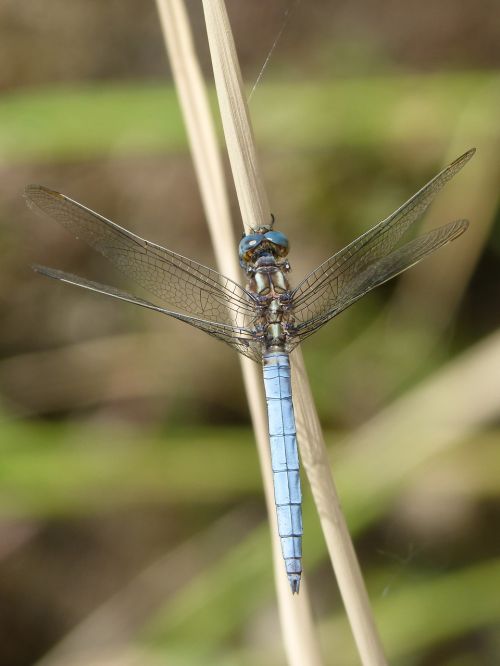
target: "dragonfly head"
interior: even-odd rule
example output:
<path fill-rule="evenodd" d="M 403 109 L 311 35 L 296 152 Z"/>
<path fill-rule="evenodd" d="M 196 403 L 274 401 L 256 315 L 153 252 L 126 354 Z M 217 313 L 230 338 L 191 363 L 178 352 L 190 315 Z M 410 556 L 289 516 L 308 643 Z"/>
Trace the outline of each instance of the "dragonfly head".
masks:
<path fill-rule="evenodd" d="M 240 242 L 239 247 L 239 252 L 240 264 L 247 269 L 253 267 L 260 258 L 267 256 L 271 259 L 277 260 L 286 257 L 289 251 L 289 242 L 286 236 L 280 232 L 262 229 L 264 230 L 256 232 L 244 236 Z"/>

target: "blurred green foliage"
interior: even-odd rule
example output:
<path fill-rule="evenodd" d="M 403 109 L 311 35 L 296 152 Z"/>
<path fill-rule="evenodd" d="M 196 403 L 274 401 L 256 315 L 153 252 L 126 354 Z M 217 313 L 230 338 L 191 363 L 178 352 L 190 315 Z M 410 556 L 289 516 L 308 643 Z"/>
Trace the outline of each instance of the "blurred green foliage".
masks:
<path fill-rule="evenodd" d="M 266 150 L 290 149 L 299 150 L 317 150 L 333 144 L 346 144 L 367 149 L 396 142 L 433 141 L 442 146 L 446 144 L 454 130 L 453 122 L 461 110 L 473 115 L 471 131 L 478 141 L 497 137 L 497 111 L 500 98 L 500 77 L 495 73 L 477 73 L 460 74 L 408 75 L 348 79 L 331 82 L 280 84 L 261 84 L 251 104 L 256 133 Z M 111 153 L 115 156 L 187 150 L 187 140 L 175 90 L 165 85 L 107 84 L 95 86 L 62 87 L 11 93 L 0 100 L 0 154 L 13 163 L 21 161 L 86 159 Z M 211 92 L 212 107 L 216 108 L 215 93 Z"/>
<path fill-rule="evenodd" d="M 55 598 L 53 645 L 69 627 L 65 613 L 71 604 L 75 624 L 112 596 L 129 633 L 126 642 L 140 646 L 147 658 L 160 658 L 161 663 L 194 665 L 284 664 L 279 641 L 262 627 L 270 617 L 276 627 L 269 539 L 263 511 L 257 459 L 247 426 L 219 424 L 245 418 L 221 404 L 239 397 L 230 379 L 237 366 L 200 346 L 206 377 L 178 361 L 191 339 L 169 331 L 164 336 L 174 346 L 173 356 L 146 364 L 145 374 L 168 371 L 151 395 L 174 395 L 170 414 L 142 425 L 121 419 L 127 407 L 117 410 L 119 426 L 99 395 L 93 403 L 61 381 L 73 372 L 83 395 L 110 379 L 140 387 L 128 397 L 141 414 L 141 375 L 113 373 L 125 366 L 114 340 L 101 356 L 105 371 L 96 378 L 84 372 L 96 359 L 75 346 L 47 373 L 54 345 L 64 347 L 76 329 L 80 339 L 84 316 L 65 306 L 82 295 L 60 296 L 56 289 L 49 310 L 41 310 L 40 320 L 54 316 L 51 345 L 42 337 L 34 348 L 20 349 L 25 338 L 6 338 L 0 377 L 9 378 L 9 368 L 21 368 L 29 398 L 51 381 L 60 406 L 37 410 L 27 398 L 29 420 L 15 419 L 18 395 L 5 380 L 4 416 L 0 424 L 0 516 L 8 528 L 15 524 L 35 526 L 35 535 L 6 555 L 5 578 L 20 579 L 46 603 Z M 408 436 L 368 423 L 375 439 L 372 452 L 355 444 L 365 418 L 404 398 L 421 382 L 433 382 L 478 336 L 481 317 L 471 318 L 467 313 L 491 311 L 495 292 L 475 310 L 467 309 L 468 289 L 476 298 L 491 281 L 488 266 L 472 289 L 467 271 L 458 276 L 458 296 L 466 301 L 463 311 L 434 296 L 443 321 L 433 315 L 433 293 L 405 306 L 412 283 L 403 283 L 402 290 L 381 290 L 352 319 L 344 318 L 305 347 L 313 384 L 324 419 L 352 432 L 329 431 L 334 473 L 360 554 L 390 662 L 407 666 L 498 663 L 500 565 L 497 559 L 500 458 L 497 429 L 479 418 L 456 433 L 441 448 Z M 382 185 L 398 176 L 390 172 L 421 150 L 439 162 L 451 143 L 478 144 L 483 150 L 482 164 L 499 166 L 487 153 L 497 154 L 500 78 L 496 72 L 402 75 L 260 86 L 251 104 L 258 138 L 269 159 L 271 177 L 279 194 L 282 156 L 289 157 L 287 177 L 295 173 L 289 204 L 290 225 L 297 233 L 296 262 L 324 251 L 333 209 L 339 220 L 336 238 L 353 233 L 351 221 L 361 210 L 375 216 L 404 191 L 417 189 L 412 165 L 392 192 Z M 166 157 L 173 160 L 187 152 L 185 133 L 172 87 L 126 83 L 21 90 L 0 99 L 0 155 L 24 176 L 26 167 L 69 169 L 75 163 Z M 328 663 L 347 666 L 357 661 L 325 552 L 315 509 L 305 492 L 305 563 Z M 160 557 L 188 543 L 190 556 L 185 558 L 186 580 L 152 608 L 131 611 L 126 602 L 128 587 Z M 243 535 L 206 563 L 204 533 L 215 535 L 217 519 L 240 505 L 250 508 L 260 525 L 242 513 Z M 68 546 L 94 520 L 90 547 L 98 551 L 94 567 L 100 571 L 104 560 L 117 570 L 113 585 L 94 581 L 97 592 L 86 604 L 85 574 L 93 565 L 79 561 L 78 546 Z M 495 170 L 485 193 L 491 212 L 472 206 L 486 232 L 495 215 L 498 190 Z M 147 546 L 144 524 L 151 520 L 157 532 L 164 524 L 154 511 L 167 507 L 172 510 L 165 525 L 166 541 Z M 293 219 L 293 206 L 310 198 L 311 227 Z M 99 543 L 100 523 L 112 516 L 117 544 Z M 385 181 L 376 180 L 373 194 L 367 181 L 378 176 L 377 154 L 396 154 L 385 163 Z M 462 394 L 468 402 L 454 407 L 462 415 L 481 392 L 479 385 Z M 109 333 L 100 310 L 88 318 L 105 339 Z M 178 573 L 170 570 L 152 581 L 161 594 L 164 584 Z M 474 205 L 477 188 L 462 186 L 457 191 Z M 143 549 L 131 565 L 125 552 L 143 540 Z M 63 570 L 60 578 L 46 577 L 47 559 Z M 173 428 L 187 416 L 206 425 Z M 196 381 L 205 385 L 205 406 L 199 407 Z M 426 420 L 426 413 L 406 414 L 409 424 Z M 57 322 L 77 319 L 75 326 L 60 333 Z M 48 355 L 40 364 L 38 344 Z M 129 516 L 139 511 L 139 528 Z M 453 339 L 450 333 L 450 321 L 457 322 Z M 40 578 L 30 579 L 41 565 Z M 141 592 L 148 597 L 150 580 Z"/>

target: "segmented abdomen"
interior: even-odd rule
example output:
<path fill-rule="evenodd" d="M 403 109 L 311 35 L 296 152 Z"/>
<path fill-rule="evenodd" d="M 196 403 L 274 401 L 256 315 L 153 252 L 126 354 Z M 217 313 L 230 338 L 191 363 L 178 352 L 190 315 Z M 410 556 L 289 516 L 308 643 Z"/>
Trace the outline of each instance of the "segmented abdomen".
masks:
<path fill-rule="evenodd" d="M 278 528 L 285 565 L 292 592 L 298 592 L 301 578 L 302 536 L 301 490 L 295 420 L 292 399 L 290 367 L 288 354 L 279 350 L 263 354 L 263 369 L 267 406 L 271 455 Z"/>

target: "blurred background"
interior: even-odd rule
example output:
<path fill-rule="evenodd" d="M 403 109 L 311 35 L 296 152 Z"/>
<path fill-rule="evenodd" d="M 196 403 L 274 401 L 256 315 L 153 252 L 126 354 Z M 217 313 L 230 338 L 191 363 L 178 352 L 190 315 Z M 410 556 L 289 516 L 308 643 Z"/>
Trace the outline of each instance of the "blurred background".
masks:
<path fill-rule="evenodd" d="M 145 237 L 209 265 L 215 265 L 193 169 L 153 2 L 78 0 L 3 0 L 0 11 L 0 663 L 6 666 L 115 665 L 284 665 L 273 585 L 270 546 L 257 459 L 237 359 L 227 347 L 178 322 L 45 279 L 30 270 L 32 262 L 48 265 L 133 290 L 106 261 L 52 222 L 30 213 L 22 199 L 24 185 L 34 181 L 61 191 Z M 249 106 L 278 228 L 290 237 L 294 281 L 398 207 L 448 162 L 475 145 L 479 153 L 440 195 L 423 222 L 423 228 L 465 217 L 473 222 L 466 235 L 396 281 L 375 291 L 307 341 L 303 350 L 331 454 L 333 469 L 391 665 L 412 666 L 471 666 L 500 664 L 500 371 L 499 193 L 500 25 L 497 3 L 286 0 L 258 3 L 227 0 L 245 80 L 250 91 L 283 25 L 284 29 Z M 304 562 L 326 663 L 347 666 L 358 662 L 306 482 Z M 204 72 L 212 80 L 200 2 L 187 2 Z M 231 185 L 235 227 L 240 232 L 238 209 Z"/>

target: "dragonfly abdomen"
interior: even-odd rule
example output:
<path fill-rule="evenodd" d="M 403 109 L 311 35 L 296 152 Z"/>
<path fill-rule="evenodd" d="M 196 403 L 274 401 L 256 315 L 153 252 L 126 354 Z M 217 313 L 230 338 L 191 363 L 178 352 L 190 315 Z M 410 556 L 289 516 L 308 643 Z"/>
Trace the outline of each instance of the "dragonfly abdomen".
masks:
<path fill-rule="evenodd" d="M 302 568 L 301 560 L 302 554 L 302 532 L 301 491 L 296 430 L 292 398 L 289 355 L 282 351 L 268 351 L 263 356 L 263 367 L 268 416 L 270 445 L 278 528 L 285 565 L 292 592 L 298 592 L 299 588 Z"/>

